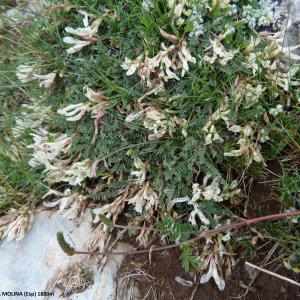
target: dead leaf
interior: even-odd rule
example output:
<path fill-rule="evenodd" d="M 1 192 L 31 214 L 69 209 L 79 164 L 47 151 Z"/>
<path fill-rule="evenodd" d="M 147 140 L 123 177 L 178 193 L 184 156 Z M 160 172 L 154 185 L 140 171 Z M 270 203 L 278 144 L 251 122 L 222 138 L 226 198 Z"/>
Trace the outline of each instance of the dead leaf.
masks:
<path fill-rule="evenodd" d="M 266 124 L 270 124 L 270 121 L 267 113 L 266 112 L 263 114 L 263 118 Z"/>
<path fill-rule="evenodd" d="M 177 37 L 174 35 L 172 35 L 164 31 L 162 28 L 158 27 L 160 32 L 161 36 L 167 40 L 174 43 L 178 41 Z"/>
<path fill-rule="evenodd" d="M 14 214 L 10 214 L 8 215 L 7 215 L 0 217 L 0 227 L 3 226 L 7 225 L 7 224 L 12 222 L 16 217 L 18 215 Z"/>

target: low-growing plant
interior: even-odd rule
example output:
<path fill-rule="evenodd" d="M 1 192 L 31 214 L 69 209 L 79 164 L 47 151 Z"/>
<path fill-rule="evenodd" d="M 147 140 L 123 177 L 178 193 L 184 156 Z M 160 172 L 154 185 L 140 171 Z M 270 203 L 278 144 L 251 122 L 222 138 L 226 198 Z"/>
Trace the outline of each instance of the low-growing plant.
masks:
<path fill-rule="evenodd" d="M 113 228 L 107 225 L 110 219 L 114 224 L 123 215 L 131 226 L 140 228 L 131 232 L 142 246 L 149 247 L 158 236 L 176 243 L 184 242 L 196 233 L 226 224 L 243 216 L 237 206 L 243 206 L 244 180 L 263 177 L 268 161 L 279 158 L 283 150 L 299 154 L 300 133 L 299 122 L 299 65 L 283 64 L 281 57 L 289 55 L 282 43 L 284 33 L 256 32 L 258 27 L 272 24 L 273 5 L 265 6 L 259 1 L 194 0 L 94 1 L 77 0 L 65 2 L 51 0 L 44 3 L 47 8 L 28 16 L 21 15 L 16 19 L 5 18 L 6 26 L 2 35 L 0 93 L 0 124 L 2 131 L 0 154 L 0 211 L 4 213 L 13 207 L 42 204 L 47 207 L 56 208 L 68 218 L 79 222 L 87 207 L 93 207 L 93 222 L 97 225 L 88 244 L 89 251 L 103 251 Z M 185 271 L 192 267 L 202 273 L 201 282 L 205 284 L 212 276 L 221 291 L 234 265 L 232 242 L 235 232 L 224 232 L 206 238 L 205 245 L 183 246 L 181 258 Z M 296 165 L 291 171 L 285 169 L 277 188 L 285 209 L 298 208 L 299 169 Z M 299 243 L 295 223 L 289 223 L 288 231 L 293 235 L 293 250 Z M 292 249 L 286 265 L 296 271 L 298 258 Z M 281 237 L 272 226 L 268 230 L 267 226 L 263 228 L 271 235 Z M 58 234 L 60 244 L 67 249 L 63 235 Z M 9 190 L 4 201 L 1 195 L 1 189 Z M 283 220 L 278 230 L 287 231 Z M 1 226 L 0 236 L 6 229 Z M 291 243 L 282 242 L 284 248 Z"/>

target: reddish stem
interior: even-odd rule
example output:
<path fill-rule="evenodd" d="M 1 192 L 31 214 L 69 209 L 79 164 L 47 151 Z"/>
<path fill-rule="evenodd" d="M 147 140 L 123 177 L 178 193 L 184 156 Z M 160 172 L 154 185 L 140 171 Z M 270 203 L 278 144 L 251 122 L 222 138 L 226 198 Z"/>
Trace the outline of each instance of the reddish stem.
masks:
<path fill-rule="evenodd" d="M 229 224 L 216 228 L 208 230 L 191 239 L 186 241 L 179 244 L 174 244 L 166 246 L 160 247 L 152 247 L 149 249 L 129 251 L 123 252 L 117 251 L 113 252 L 105 251 L 101 252 L 95 251 L 76 251 L 75 254 L 96 255 L 94 254 L 101 255 L 130 255 L 143 254 L 147 253 L 167 250 L 179 247 L 185 245 L 193 244 L 201 239 L 206 237 L 212 235 L 229 230 L 238 228 L 249 225 L 271 220 L 283 218 L 287 217 L 300 215 L 300 210 L 294 211 L 269 215 L 250 219 L 241 222 Z"/>

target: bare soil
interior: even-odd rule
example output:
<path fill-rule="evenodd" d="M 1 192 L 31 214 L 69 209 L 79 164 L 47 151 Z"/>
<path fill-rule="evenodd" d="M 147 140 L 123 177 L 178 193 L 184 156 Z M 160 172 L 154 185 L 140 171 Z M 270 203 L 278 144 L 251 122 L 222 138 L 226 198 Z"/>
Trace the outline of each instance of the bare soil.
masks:
<path fill-rule="evenodd" d="M 140 276 L 133 276 L 132 279 L 139 290 L 141 295 L 140 299 L 177 300 L 187 299 L 212 300 L 222 300 L 237 299 L 252 300 L 256 299 L 269 300 L 292 300 L 300 299 L 300 289 L 290 284 L 266 274 L 260 273 L 247 294 L 245 294 L 247 286 L 251 280 L 244 266 L 244 261 L 240 261 L 235 268 L 231 277 L 227 279 L 225 291 L 220 292 L 215 284 L 212 280 L 206 284 L 197 286 L 196 282 L 198 281 L 195 273 L 191 272 L 185 273 L 179 261 L 180 254 L 178 249 L 171 251 L 152 255 L 152 261 L 150 265 L 148 255 L 129 257 L 123 264 L 120 274 L 125 271 L 136 270 L 142 271 Z M 282 267 L 275 269 L 275 272 L 292 279 L 297 280 L 296 276 Z M 179 276 L 194 283 L 192 287 L 183 286 L 175 281 L 175 276 Z M 262 255 L 257 255 L 250 260 L 255 264 L 259 264 L 262 260 Z M 261 249 L 265 254 L 267 254 L 269 249 Z M 148 273 L 148 276 L 143 275 Z"/>
<path fill-rule="evenodd" d="M 128 257 L 123 264 L 120 270 L 119 276 L 134 274 L 130 279 L 131 283 L 138 287 L 141 295 L 140 299 L 173 300 L 226 300 L 233 299 L 254 300 L 258 299 L 265 300 L 292 300 L 300 299 L 300 288 L 270 275 L 263 273 L 259 273 L 253 284 L 249 288 L 247 294 L 246 292 L 251 280 L 249 272 L 245 268 L 245 263 L 244 254 L 240 248 L 235 251 L 237 264 L 233 270 L 231 277 L 226 280 L 226 286 L 224 291 L 220 292 L 212 279 L 206 285 L 198 284 L 199 278 L 195 271 L 192 270 L 186 274 L 179 260 L 180 254 L 180 249 L 172 249 L 174 250 L 151 254 L 151 263 L 148 254 Z M 280 164 L 277 162 L 272 162 L 267 166 L 271 172 L 261 181 L 254 181 L 250 186 L 248 197 L 246 204 L 246 217 L 251 218 L 276 213 L 282 211 L 282 205 L 272 187 L 270 181 L 280 175 Z M 300 282 L 300 277 L 293 272 L 286 269 L 282 266 L 280 259 L 280 254 L 277 249 L 273 254 L 269 260 L 270 264 L 264 267 L 269 270 L 297 281 Z M 274 242 L 270 241 L 259 241 L 255 247 L 256 251 L 246 259 L 257 266 L 261 266 L 264 259 L 273 247 Z M 176 275 L 193 283 L 192 287 L 184 286 L 175 281 Z"/>

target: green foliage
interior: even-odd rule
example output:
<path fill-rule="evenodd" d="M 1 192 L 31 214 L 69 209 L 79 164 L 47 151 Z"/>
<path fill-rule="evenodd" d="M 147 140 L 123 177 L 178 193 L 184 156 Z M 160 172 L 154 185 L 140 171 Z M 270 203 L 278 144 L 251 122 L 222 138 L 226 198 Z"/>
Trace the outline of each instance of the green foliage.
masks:
<path fill-rule="evenodd" d="M 182 252 L 180 258 L 182 264 L 185 271 L 186 272 L 188 272 L 191 266 L 197 270 L 199 269 L 200 265 L 200 260 L 198 256 L 196 256 L 192 255 L 193 251 L 193 249 L 191 246 L 187 245 L 182 245 L 181 248 Z"/>
<path fill-rule="evenodd" d="M 279 196 L 286 208 L 294 207 L 295 208 L 299 208 L 300 206 L 300 171 L 295 165 L 285 165 L 285 166 L 282 171 L 282 174 L 279 181 L 276 181 L 274 185 L 278 190 L 279 192 Z"/>
<path fill-rule="evenodd" d="M 162 235 L 165 236 L 169 237 L 171 241 L 175 241 L 178 243 L 183 242 L 189 239 L 193 233 L 199 231 L 199 228 L 188 223 L 184 222 L 181 220 L 174 220 L 170 215 L 166 215 L 163 219 L 156 224 L 158 229 L 162 229 Z"/>
<path fill-rule="evenodd" d="M 105 225 L 109 227 L 113 227 L 114 224 L 113 223 L 111 220 L 103 215 L 98 215 L 99 218 L 101 222 Z"/>

